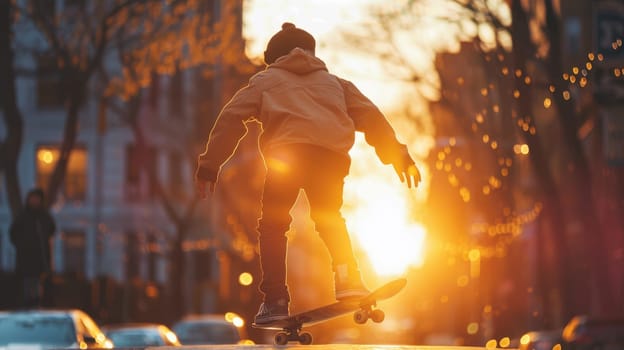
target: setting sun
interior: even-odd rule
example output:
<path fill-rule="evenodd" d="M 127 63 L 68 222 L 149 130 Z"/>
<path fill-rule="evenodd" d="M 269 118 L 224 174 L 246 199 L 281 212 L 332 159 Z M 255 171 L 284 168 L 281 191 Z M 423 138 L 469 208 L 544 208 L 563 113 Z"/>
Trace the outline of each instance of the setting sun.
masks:
<path fill-rule="evenodd" d="M 418 267 L 423 263 L 426 233 L 424 227 L 414 220 L 411 210 L 411 198 L 414 190 L 409 190 L 399 180 L 391 167 L 382 167 L 369 146 L 361 142 L 356 144 L 350 153 L 353 159 L 351 174 L 345 181 L 345 204 L 343 210 L 349 229 L 358 245 L 363 249 L 377 274 L 385 276 L 397 276 L 405 274 L 410 267 Z"/>

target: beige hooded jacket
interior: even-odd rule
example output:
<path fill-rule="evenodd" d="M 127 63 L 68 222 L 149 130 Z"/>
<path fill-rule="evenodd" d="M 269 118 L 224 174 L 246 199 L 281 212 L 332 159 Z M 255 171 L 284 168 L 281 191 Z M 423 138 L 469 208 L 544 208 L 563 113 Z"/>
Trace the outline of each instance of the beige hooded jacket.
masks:
<path fill-rule="evenodd" d="M 382 162 L 386 164 L 394 164 L 402 166 L 406 163 L 413 164 L 405 146 L 397 141 L 394 131 L 378 108 L 349 81 L 339 78 L 329 73 L 323 61 L 301 49 L 295 48 L 287 55 L 280 58 L 264 70 L 251 78 L 248 85 L 237 92 L 233 98 L 224 106 L 210 134 L 205 152 L 199 156 L 198 169 L 195 177 L 201 180 L 214 182 L 220 168 L 234 152 L 239 141 L 246 132 L 245 122 L 255 119 L 261 123 L 263 131 L 260 137 L 260 146 L 263 153 L 269 152 L 272 147 L 293 144 L 309 144 L 319 146 L 348 156 L 348 152 L 353 145 L 356 130 L 364 132 L 367 142 L 373 146 Z"/>

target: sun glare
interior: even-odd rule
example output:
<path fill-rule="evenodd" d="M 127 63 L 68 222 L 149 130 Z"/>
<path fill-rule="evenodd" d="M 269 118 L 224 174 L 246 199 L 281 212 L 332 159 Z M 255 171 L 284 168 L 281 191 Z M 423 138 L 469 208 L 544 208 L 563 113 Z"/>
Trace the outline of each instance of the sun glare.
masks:
<path fill-rule="evenodd" d="M 365 144 L 357 143 L 351 153 L 353 158 L 352 173 L 345 181 L 345 204 L 343 211 L 350 231 L 354 237 L 356 244 L 364 250 L 376 273 L 385 276 L 397 276 L 405 274 L 410 267 L 417 267 L 423 264 L 425 241 L 425 228 L 413 219 L 410 208 L 410 191 L 401 183 L 390 167 L 382 167 L 372 151 Z"/>

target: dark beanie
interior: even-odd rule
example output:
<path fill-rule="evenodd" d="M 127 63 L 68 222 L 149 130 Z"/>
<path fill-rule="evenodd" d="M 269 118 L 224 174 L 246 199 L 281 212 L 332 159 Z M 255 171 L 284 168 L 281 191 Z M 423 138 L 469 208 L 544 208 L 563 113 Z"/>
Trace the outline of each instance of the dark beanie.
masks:
<path fill-rule="evenodd" d="M 312 35 L 302 29 L 296 28 L 294 24 L 285 21 L 282 26 L 282 30 L 276 33 L 268 42 L 264 57 L 266 64 L 272 64 L 279 58 L 288 54 L 293 49 L 297 47 L 314 52 L 315 50 L 315 40 Z"/>

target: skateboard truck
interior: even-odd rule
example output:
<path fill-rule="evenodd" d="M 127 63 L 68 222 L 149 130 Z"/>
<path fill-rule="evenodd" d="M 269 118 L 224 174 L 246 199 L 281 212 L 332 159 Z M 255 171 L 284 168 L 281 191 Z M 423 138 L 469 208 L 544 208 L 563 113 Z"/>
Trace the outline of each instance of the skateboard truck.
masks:
<path fill-rule="evenodd" d="M 375 302 L 368 304 L 364 305 L 360 305 L 360 309 L 353 313 L 353 317 L 355 324 L 364 324 L 370 319 L 376 323 L 381 323 L 385 318 L 385 314 L 383 310 L 375 308 L 377 303 Z"/>
<path fill-rule="evenodd" d="M 296 341 L 303 345 L 308 345 L 312 343 L 312 335 L 308 332 L 301 332 L 302 325 L 297 325 L 294 327 L 284 327 L 282 332 L 278 332 L 274 337 L 274 341 L 276 345 L 285 345 L 291 341 Z"/>

